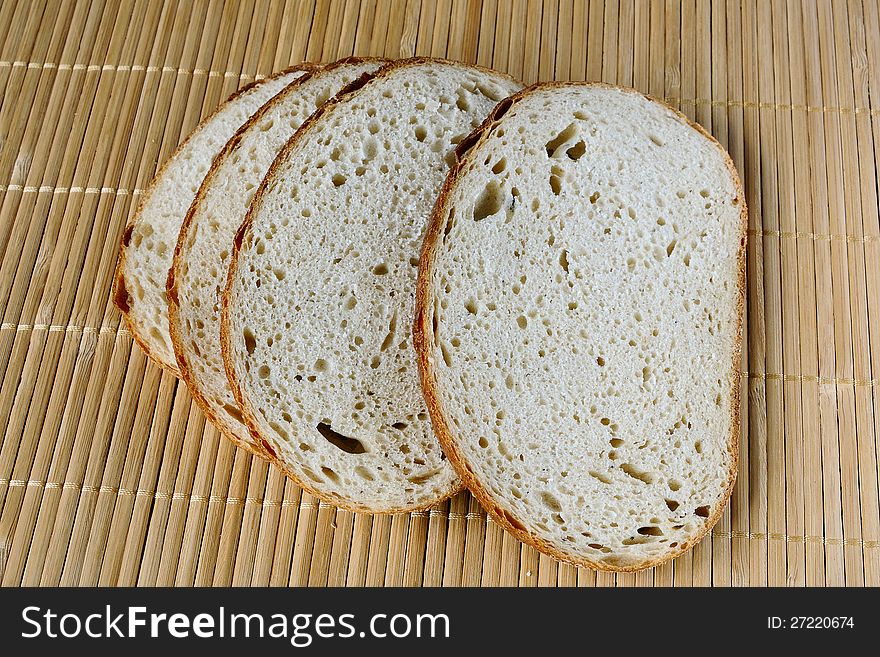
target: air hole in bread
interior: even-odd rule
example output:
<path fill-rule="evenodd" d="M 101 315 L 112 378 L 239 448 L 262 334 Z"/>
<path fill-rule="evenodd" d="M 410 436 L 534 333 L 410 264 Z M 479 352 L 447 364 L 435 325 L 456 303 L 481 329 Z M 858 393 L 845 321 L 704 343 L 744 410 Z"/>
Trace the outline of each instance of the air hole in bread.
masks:
<path fill-rule="evenodd" d="M 674 492 L 680 490 L 681 486 L 681 484 L 676 480 L 672 479 L 668 481 L 668 487 Z"/>
<path fill-rule="evenodd" d="M 484 96 L 496 102 L 502 101 L 502 99 L 505 99 L 506 94 L 499 89 L 490 84 L 483 82 L 478 82 L 476 85 L 476 90 Z"/>
<path fill-rule="evenodd" d="M 386 351 L 393 343 L 395 337 L 397 321 L 397 311 L 395 310 L 392 314 L 391 318 L 389 321 L 389 330 L 380 347 L 380 351 Z"/>
<path fill-rule="evenodd" d="M 593 470 L 589 471 L 589 475 L 598 480 L 604 484 L 612 484 L 612 480 L 607 476 L 603 474 Z"/>
<path fill-rule="evenodd" d="M 649 138 L 656 146 L 660 147 L 664 146 L 664 142 L 660 137 L 655 134 L 651 133 L 650 135 L 649 133 Z"/>
<path fill-rule="evenodd" d="M 355 473 L 362 478 L 367 481 L 374 481 L 375 479 L 373 475 L 365 466 L 360 465 L 355 468 Z"/>
<path fill-rule="evenodd" d="M 447 220 L 444 226 L 444 237 L 448 236 L 454 226 L 454 210 L 450 210 L 450 211 L 447 217 Z"/>
<path fill-rule="evenodd" d="M 250 328 L 245 328 L 243 331 L 243 337 L 245 345 L 245 349 L 249 355 L 253 355 L 256 347 L 256 340 L 255 336 L 253 332 Z"/>
<path fill-rule="evenodd" d="M 572 123 L 563 130 L 554 138 L 545 144 L 546 153 L 550 157 L 555 157 L 557 152 L 560 147 L 576 137 L 577 133 L 577 128 L 576 124 Z"/>
<path fill-rule="evenodd" d="M 580 140 L 573 146 L 566 151 L 567 156 L 573 161 L 577 161 L 585 154 L 586 150 L 586 146 L 584 141 Z"/>
<path fill-rule="evenodd" d="M 271 429 L 281 438 L 285 441 L 289 441 L 289 435 L 286 429 L 277 423 L 273 421 L 269 421 L 268 424 Z"/>
<path fill-rule="evenodd" d="M 694 511 L 695 515 L 705 518 L 709 518 L 709 506 L 699 506 Z"/>
<path fill-rule="evenodd" d="M 503 157 L 497 161 L 493 166 L 491 170 L 494 174 L 498 175 L 505 171 L 507 164 L 506 158 Z"/>
<path fill-rule="evenodd" d="M 321 469 L 322 473 L 329 479 L 338 485 L 341 481 L 339 475 L 335 471 L 330 468 L 326 466 L 322 466 Z"/>
<path fill-rule="evenodd" d="M 503 204 L 501 188 L 496 181 L 491 181 L 485 187 L 476 201 L 473 212 L 473 217 L 474 221 L 480 221 L 499 212 Z"/>
<path fill-rule="evenodd" d="M 364 445 L 357 439 L 345 436 L 333 430 L 328 422 L 322 422 L 317 424 L 317 431 L 329 442 L 345 453 L 352 454 L 361 454 L 366 452 Z"/>
<path fill-rule="evenodd" d="M 439 474 L 439 470 L 433 470 L 424 474 L 415 476 L 408 477 L 408 480 L 412 483 L 418 485 L 423 484 L 438 474 Z"/>
<path fill-rule="evenodd" d="M 417 126 L 414 133 L 416 139 L 420 142 L 424 142 L 427 136 L 427 129 L 423 126 Z"/>
<path fill-rule="evenodd" d="M 258 368 L 258 376 L 262 379 L 267 379 L 270 375 L 271 371 L 269 366 L 263 365 Z"/>
<path fill-rule="evenodd" d="M 647 536 L 663 536 L 663 532 L 661 528 L 656 526 L 645 526 L 637 529 L 637 531 L 640 535 Z"/>
<path fill-rule="evenodd" d="M 317 483 L 324 483 L 323 479 L 317 475 L 314 471 L 309 468 L 303 465 L 302 467 L 303 472 L 311 479 Z"/>
<path fill-rule="evenodd" d="M 620 467 L 625 474 L 646 484 L 651 484 L 654 482 L 655 478 L 653 474 L 645 471 L 643 471 L 629 463 L 623 463 Z"/>
<path fill-rule="evenodd" d="M 373 356 L 371 360 L 369 365 L 371 369 L 377 369 L 381 363 L 381 358 L 378 356 Z"/>
<path fill-rule="evenodd" d="M 557 512 L 561 511 L 562 509 L 561 505 L 558 500 L 554 495 L 546 491 L 541 494 L 541 500 L 544 505 L 545 506 L 552 511 Z"/>
<path fill-rule="evenodd" d="M 228 403 L 224 403 L 223 408 L 227 414 L 239 422 L 243 424 L 244 423 L 244 419 L 238 407 Z"/>
<path fill-rule="evenodd" d="M 560 195 L 561 191 L 561 177 L 555 173 L 551 173 L 549 180 L 549 184 L 554 195 Z M 552 168 L 555 172 L 556 167 Z"/>
<path fill-rule="evenodd" d="M 569 272 L 569 268 L 568 251 L 564 249 L 560 252 L 559 260 L 559 264 L 567 274 Z"/>
<path fill-rule="evenodd" d="M 452 367 L 452 359 L 450 354 L 445 344 L 446 343 L 440 343 L 440 347 L 441 353 L 443 360 L 447 367 Z"/>
<path fill-rule="evenodd" d="M 600 197 L 600 192 L 596 191 L 590 195 L 589 199 L 591 204 L 596 204 L 596 203 Z"/>
<path fill-rule="evenodd" d="M 670 511 L 675 511 L 679 508 L 680 504 L 676 501 L 671 499 L 666 498 L 665 502 Z"/>
<path fill-rule="evenodd" d="M 375 275 L 379 276 L 386 275 L 389 270 L 387 264 L 383 262 L 378 264 L 373 267 L 372 272 Z"/>
<path fill-rule="evenodd" d="M 671 257 L 672 254 L 677 244 L 677 241 L 673 239 L 668 245 L 667 244 L 666 251 L 667 257 Z"/>
<path fill-rule="evenodd" d="M 621 541 L 621 545 L 627 546 L 640 545 L 653 542 L 653 538 L 648 536 L 633 536 L 625 539 Z"/>

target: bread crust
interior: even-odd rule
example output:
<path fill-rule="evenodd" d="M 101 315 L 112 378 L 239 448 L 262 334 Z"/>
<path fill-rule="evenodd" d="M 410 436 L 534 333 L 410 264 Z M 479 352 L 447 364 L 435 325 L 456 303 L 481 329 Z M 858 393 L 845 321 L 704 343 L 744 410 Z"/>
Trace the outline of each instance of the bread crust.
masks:
<path fill-rule="evenodd" d="M 306 69 L 288 69 L 293 70 L 306 70 L 306 74 L 293 81 L 268 101 L 241 126 L 214 159 L 211 166 L 202 183 L 193 202 L 187 212 L 179 234 L 166 284 L 166 290 L 168 301 L 170 334 L 180 376 L 187 384 L 194 399 L 208 419 L 217 427 L 224 436 L 240 447 L 264 459 L 273 461 L 270 455 L 257 438 L 251 444 L 241 440 L 231 426 L 214 411 L 203 392 L 203 388 L 194 373 L 183 341 L 177 291 L 176 275 L 187 254 L 186 240 L 198 208 L 207 194 L 208 189 L 219 168 L 231 151 L 236 147 L 242 136 L 270 110 L 274 104 L 296 90 L 302 84 L 318 72 L 327 72 L 343 65 L 373 62 L 380 63 L 389 61 L 382 58 L 362 57 L 349 57 L 323 67 L 310 66 Z"/>
<path fill-rule="evenodd" d="M 222 296 L 221 315 L 221 348 L 226 372 L 236 401 L 252 434 L 265 444 L 270 446 L 275 442 L 272 436 L 265 437 L 260 434 L 255 414 L 245 398 L 234 367 L 235 354 L 229 338 L 230 306 L 231 291 L 236 272 L 241 245 L 253 222 L 254 211 L 260 204 L 270 180 L 274 177 L 281 162 L 285 160 L 292 149 L 325 114 L 338 104 L 350 98 L 366 85 L 381 82 L 389 73 L 401 68 L 429 63 L 452 65 L 497 76 L 506 77 L 520 85 L 514 78 L 483 67 L 429 57 L 416 57 L 408 59 L 394 60 L 372 74 L 364 74 L 361 78 L 345 88 L 323 105 L 303 123 L 279 153 L 254 196 L 245 219 L 236 234 L 232 248 L 226 286 Z M 270 455 L 270 459 L 284 474 L 305 491 L 326 502 L 349 511 L 382 514 L 404 513 L 428 509 L 458 493 L 465 487 L 461 481 L 441 496 L 427 503 L 413 506 L 385 509 L 375 509 L 355 504 L 348 500 L 318 490 L 291 471 L 277 456 L 278 450 L 274 449 L 275 455 Z"/>
<path fill-rule="evenodd" d="M 533 85 L 500 102 L 481 125 L 464 140 L 456 150 L 457 160 L 449 172 L 436 201 L 425 237 L 419 265 L 413 335 L 421 383 L 434 430 L 446 454 L 469 489 L 496 522 L 523 542 L 558 560 L 603 571 L 631 572 L 657 566 L 681 555 L 702 539 L 721 517 L 734 487 L 738 468 L 740 421 L 740 366 L 743 317 L 745 305 L 746 248 L 748 217 L 743 185 L 728 152 L 701 126 L 659 100 L 635 90 L 604 83 L 546 82 Z M 476 478 L 470 465 L 458 446 L 451 428 L 452 424 L 440 400 L 431 346 L 433 331 L 432 327 L 433 291 L 431 283 L 439 239 L 442 233 L 451 192 L 467 164 L 471 162 L 474 148 L 486 140 L 496 120 L 523 98 L 538 91 L 564 87 L 608 88 L 639 95 L 673 112 L 678 120 L 694 129 L 710 141 L 721 154 L 734 183 L 740 208 L 740 239 L 737 257 L 738 269 L 737 321 L 730 386 L 731 412 L 731 434 L 728 439 L 730 466 L 723 494 L 709 518 L 695 535 L 660 557 L 626 565 L 609 564 L 566 553 L 526 529 L 525 525 L 500 505 Z"/>
<path fill-rule="evenodd" d="M 209 115 L 203 119 L 175 149 L 159 168 L 144 192 L 133 216 L 126 225 L 120 240 L 119 256 L 113 278 L 111 298 L 114 306 L 120 311 L 127 328 L 134 340 L 150 359 L 165 371 L 179 378 L 181 374 L 178 367 L 174 364 L 163 361 L 151 348 L 147 339 L 142 335 L 129 315 L 130 303 L 131 298 L 127 290 L 124 273 L 128 244 L 132 231 L 140 219 L 143 209 L 169 165 L 195 135 L 205 128 L 215 116 L 231 102 L 246 92 L 261 84 L 296 71 L 312 71 L 317 69 L 318 65 L 309 63 L 302 64 L 285 69 L 266 78 L 254 81 L 242 87 L 232 94 Z"/>

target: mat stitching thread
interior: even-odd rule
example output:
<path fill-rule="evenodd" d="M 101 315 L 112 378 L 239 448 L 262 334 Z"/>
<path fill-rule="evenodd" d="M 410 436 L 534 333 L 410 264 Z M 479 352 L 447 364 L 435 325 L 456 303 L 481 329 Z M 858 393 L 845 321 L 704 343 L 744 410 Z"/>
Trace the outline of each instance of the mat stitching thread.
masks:
<path fill-rule="evenodd" d="M 70 193 L 101 194 L 115 194 L 119 196 L 136 195 L 143 194 L 145 190 L 140 188 L 129 189 L 109 187 L 84 187 L 80 186 L 66 187 L 56 187 L 47 185 L 35 186 L 28 186 L 17 184 L 0 185 L 0 192 L 45 193 L 61 194 Z M 830 233 L 819 233 L 799 231 L 794 232 L 764 229 L 765 230 L 750 229 L 746 232 L 751 236 L 760 236 L 777 237 L 787 239 L 807 239 L 819 241 L 845 241 L 849 243 L 869 243 L 880 242 L 880 235 L 861 236 Z"/>
<path fill-rule="evenodd" d="M 879 379 L 866 379 L 866 380 L 843 377 L 821 377 L 812 375 L 767 373 L 749 372 L 742 372 L 740 376 L 753 380 L 779 381 L 801 383 L 815 383 L 825 385 L 844 385 L 860 387 L 877 387 Z"/>
<path fill-rule="evenodd" d="M 17 184 L 10 184 L 8 185 L 0 185 L 0 192 L 44 193 L 61 194 L 75 193 L 96 194 L 114 194 L 118 196 L 137 195 L 143 194 L 144 190 L 140 188 L 129 189 L 109 187 L 84 187 L 80 186 L 64 187 L 58 187 L 46 185 L 40 186 L 28 186 Z"/>
<path fill-rule="evenodd" d="M 212 77 L 251 79 L 259 79 L 266 76 L 258 73 L 257 75 L 242 72 L 220 71 L 199 68 L 189 69 L 168 66 L 146 65 L 132 64 L 134 65 L 90 64 L 76 63 L 72 64 L 45 62 L 30 62 L 15 60 L 17 61 L 0 61 L 0 68 L 25 68 L 31 70 L 84 71 L 91 72 L 145 72 L 152 73 L 156 72 L 181 74 L 186 75 L 205 75 Z"/>
<path fill-rule="evenodd" d="M 750 229 L 746 232 L 751 236 L 760 236 L 775 237 L 787 239 L 808 239 L 818 241 L 845 241 L 849 243 L 869 243 L 880 242 L 880 235 L 874 235 L 862 236 L 828 233 L 823 233 L 782 231 L 765 229 L 765 230 Z"/>
<path fill-rule="evenodd" d="M 877 387 L 880 383 L 880 379 L 859 379 L 840 377 L 820 377 L 812 375 L 750 372 L 745 371 L 740 373 L 743 379 L 756 380 L 779 381 L 801 383 L 816 383 L 826 385 L 843 385 L 861 387 Z M 38 331 L 98 334 L 107 334 L 129 336 L 130 332 L 123 326 L 116 328 L 109 326 L 96 327 L 64 325 L 30 324 L 1 323 L 0 330 L 14 330 L 18 332 Z"/>
<path fill-rule="evenodd" d="M 199 68 L 189 69 L 168 66 L 142 65 L 85 64 L 81 63 L 70 64 L 46 62 L 0 61 L 0 68 L 24 68 L 32 70 L 83 71 L 94 72 L 158 72 L 188 75 L 205 75 L 212 77 L 251 79 L 259 79 L 266 76 L 259 73 L 255 75 L 241 72 L 208 70 Z M 701 98 L 664 97 L 665 102 L 672 104 L 705 105 L 712 107 L 731 107 L 751 109 L 763 109 L 787 111 L 799 111 L 825 113 L 858 114 L 880 115 L 880 110 L 867 107 L 850 108 L 826 105 L 820 106 L 734 100 L 716 100 Z"/>
<path fill-rule="evenodd" d="M 192 503 L 219 503 L 231 506 L 261 506 L 265 508 L 296 508 L 302 511 L 317 511 L 336 508 L 324 502 L 298 502 L 286 500 L 276 501 L 252 496 L 229 498 L 218 495 L 205 496 L 188 494 L 180 492 L 169 493 L 154 491 L 117 488 L 105 485 L 99 486 L 84 485 L 73 482 L 50 482 L 0 479 L 0 484 L 15 488 L 30 487 L 48 490 L 58 489 L 79 491 L 83 493 L 114 494 L 118 496 L 130 496 L 160 500 L 185 501 Z M 774 540 L 796 543 L 819 543 L 829 545 L 860 546 L 870 549 L 880 548 L 880 541 L 867 540 L 851 538 L 846 539 L 815 536 L 798 536 L 779 533 L 746 532 L 738 530 L 726 531 L 712 531 L 713 538 L 744 538 L 752 540 Z M 451 520 L 480 521 L 493 522 L 490 517 L 477 512 L 459 513 L 432 509 L 428 511 L 417 511 L 406 514 L 411 517 L 430 518 L 441 518 Z"/>
<path fill-rule="evenodd" d="M 64 325 L 34 324 L 16 324 L 7 322 L 0 324 L 0 330 L 14 330 L 17 332 L 40 331 L 74 333 L 97 334 L 105 335 L 107 334 L 130 335 L 130 331 L 122 325 L 118 328 L 108 326 L 96 327 L 86 326 Z"/>
<path fill-rule="evenodd" d="M 859 114 L 880 115 L 880 109 L 875 109 L 864 107 L 849 108 L 845 107 L 824 105 L 820 107 L 818 106 L 778 103 L 731 100 L 692 99 L 672 97 L 667 97 L 663 99 L 666 103 L 673 104 L 706 105 L 713 107 L 730 107 L 750 109 L 765 109 L 783 111 L 804 111 L 810 113 L 826 113 Z"/>

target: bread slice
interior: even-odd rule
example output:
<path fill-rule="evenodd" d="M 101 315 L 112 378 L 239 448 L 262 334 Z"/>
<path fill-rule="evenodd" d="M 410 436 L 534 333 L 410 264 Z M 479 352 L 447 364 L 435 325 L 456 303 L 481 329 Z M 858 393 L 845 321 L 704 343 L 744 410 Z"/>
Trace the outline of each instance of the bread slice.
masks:
<path fill-rule="evenodd" d="M 253 195 L 280 150 L 303 122 L 322 104 L 342 88 L 363 74 L 375 72 L 386 60 L 350 58 L 324 68 L 289 85 L 264 105 L 240 128 L 215 159 L 188 211 L 179 235 L 167 286 L 170 331 L 179 370 L 205 414 L 235 443 L 261 455 L 266 453 L 245 427 L 227 380 L 220 347 L 220 321 L 221 291 L 225 286 L 230 250 L 235 233 L 243 221 Z"/>
<path fill-rule="evenodd" d="M 199 124 L 159 170 L 147 189 L 132 220 L 124 230 L 114 280 L 113 301 L 122 313 L 134 338 L 151 359 L 175 375 L 179 375 L 169 334 L 165 285 L 179 231 L 185 215 L 214 157 L 242 124 L 263 104 L 287 85 L 316 67 L 308 63 L 251 84 L 236 92 L 213 113 Z"/>
<path fill-rule="evenodd" d="M 720 517 L 735 480 L 737 457 L 740 332 L 743 307 L 746 212 L 742 188 L 729 156 L 707 133 L 677 112 L 634 91 L 602 84 L 539 84 L 501 103 L 460 149 L 461 160 L 449 174 L 435 208 L 422 252 L 414 333 L 423 388 L 436 433 L 459 474 L 495 519 L 520 539 L 557 558 L 600 569 L 624 571 L 650 567 L 679 554 L 699 540 Z"/>
<path fill-rule="evenodd" d="M 436 194 L 448 170 L 447 157 L 456 144 L 478 125 L 498 101 L 521 87 L 511 78 L 483 69 L 437 60 L 417 59 L 395 62 L 322 107 L 298 131 L 273 164 L 256 195 L 243 226 L 236 235 L 222 314 L 221 340 L 228 376 L 246 420 L 284 471 L 309 491 L 338 506 L 358 511 L 395 512 L 428 507 L 458 490 L 461 484 L 433 434 L 419 385 L 410 336 L 419 248 Z"/>

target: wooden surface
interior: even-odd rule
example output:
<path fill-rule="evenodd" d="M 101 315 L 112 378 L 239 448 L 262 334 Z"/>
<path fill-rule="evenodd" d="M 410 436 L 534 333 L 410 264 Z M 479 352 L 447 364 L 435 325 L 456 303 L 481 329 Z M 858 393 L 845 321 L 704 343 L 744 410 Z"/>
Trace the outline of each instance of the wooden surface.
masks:
<path fill-rule="evenodd" d="M 880 585 L 880 520 L 877 453 L 880 436 L 880 227 L 876 173 L 880 141 L 880 15 L 877 0 L 691 0 L 519 1 L 401 0 L 114 1 L 1 0 L 0 25 L 0 564 L 3 585 L 127 585 L 648 585 Z M 743 361 L 741 466 L 731 505 L 710 536 L 677 561 L 633 575 L 598 574 L 554 562 L 504 534 L 466 493 L 428 512 L 390 517 L 357 516 L 320 503 L 218 436 L 192 402 L 184 386 L 145 360 L 108 301 L 119 235 L 155 169 L 203 115 L 239 86 L 303 59 L 326 62 L 351 54 L 397 56 L 432 55 L 489 65 L 525 80 L 588 79 L 629 85 L 667 100 L 703 125 L 729 149 L 745 183 L 750 211 L 747 323 Z"/>

